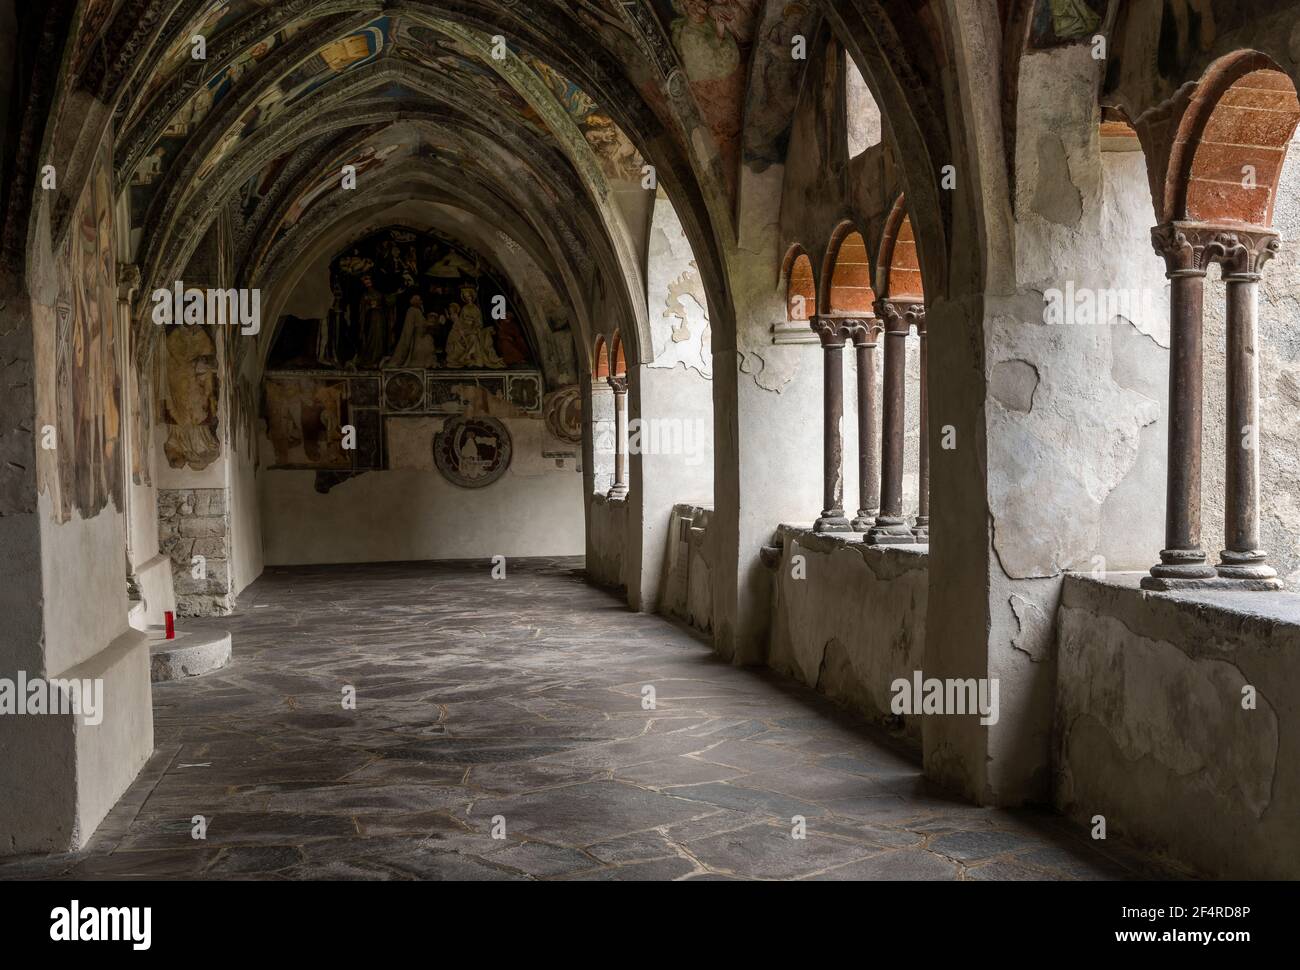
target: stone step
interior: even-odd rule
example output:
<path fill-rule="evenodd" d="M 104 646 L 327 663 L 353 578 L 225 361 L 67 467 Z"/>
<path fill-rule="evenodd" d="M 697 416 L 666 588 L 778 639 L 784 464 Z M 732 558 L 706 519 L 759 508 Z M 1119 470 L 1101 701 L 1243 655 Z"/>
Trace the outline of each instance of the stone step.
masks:
<path fill-rule="evenodd" d="M 226 631 L 178 631 L 172 640 L 159 639 L 152 642 L 150 647 L 151 663 L 151 680 L 156 683 L 206 674 L 228 665 L 231 659 L 231 634 Z"/>

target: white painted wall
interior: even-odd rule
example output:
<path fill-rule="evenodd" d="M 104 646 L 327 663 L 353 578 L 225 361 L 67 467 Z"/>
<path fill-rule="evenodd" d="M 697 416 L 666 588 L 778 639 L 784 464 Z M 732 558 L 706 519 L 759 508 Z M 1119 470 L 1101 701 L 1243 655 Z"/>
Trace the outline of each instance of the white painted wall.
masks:
<path fill-rule="evenodd" d="M 315 471 L 270 469 L 274 456 L 269 442 L 263 434 L 262 471 L 259 482 L 263 546 L 266 565 L 460 559 L 471 558 L 583 555 L 584 547 L 582 477 L 571 459 L 560 469 L 542 451 L 573 450 L 573 444 L 555 442 L 544 431 L 544 422 L 534 419 L 501 419 L 511 434 L 514 449 L 511 467 L 499 480 L 482 488 L 466 489 L 449 483 L 433 465 L 432 436 L 442 426 L 443 418 L 388 418 L 387 440 L 392 469 L 362 473 L 320 494 L 315 489 Z"/>

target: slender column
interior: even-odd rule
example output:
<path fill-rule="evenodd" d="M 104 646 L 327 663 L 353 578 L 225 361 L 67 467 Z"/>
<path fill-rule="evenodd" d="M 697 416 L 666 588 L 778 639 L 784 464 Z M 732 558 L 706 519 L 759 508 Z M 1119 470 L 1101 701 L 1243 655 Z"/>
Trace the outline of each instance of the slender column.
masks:
<path fill-rule="evenodd" d="M 816 532 L 845 532 L 852 530 L 843 508 L 843 349 L 849 334 L 844 321 L 829 317 L 817 316 L 810 324 L 822 343 L 824 360 L 824 508 L 813 526 Z"/>
<path fill-rule="evenodd" d="M 875 365 L 876 353 L 881 327 L 876 319 L 864 319 L 853 327 L 852 334 L 856 355 L 858 404 L 859 506 L 856 517 L 850 523 L 854 532 L 868 532 L 874 524 L 880 508 L 880 440 L 875 431 L 877 419 L 877 381 Z"/>
<path fill-rule="evenodd" d="M 1217 574 L 1207 563 L 1200 536 L 1203 378 L 1203 308 L 1204 280 L 1208 263 L 1214 260 L 1218 247 L 1213 246 L 1213 232 L 1197 224 L 1169 223 L 1152 229 L 1154 250 L 1164 257 L 1171 286 L 1170 315 L 1170 356 L 1165 549 L 1140 585 L 1148 589 L 1171 589 L 1183 585 L 1202 585 Z"/>
<path fill-rule="evenodd" d="M 615 430 L 615 471 L 614 482 L 607 494 L 610 499 L 623 499 L 628 495 L 627 474 L 627 433 L 628 429 L 627 406 L 627 397 L 628 385 L 626 376 L 614 376 L 606 379 L 614 392 L 616 425 Z"/>
<path fill-rule="evenodd" d="M 919 341 L 919 426 L 918 495 L 918 511 L 912 530 L 918 542 L 928 543 L 930 462 L 928 430 L 927 333 L 924 306 L 918 305 L 915 315 Z"/>
<path fill-rule="evenodd" d="M 882 300 L 877 302 L 876 313 L 882 324 L 885 338 L 881 460 L 880 509 L 875 522 L 863 540 L 869 544 L 876 545 L 913 543 L 915 539 L 903 513 L 902 481 L 903 475 L 906 359 L 906 340 L 917 306 Z"/>
<path fill-rule="evenodd" d="M 1226 379 L 1226 446 L 1225 547 L 1216 570 L 1219 578 L 1236 581 L 1244 588 L 1263 589 L 1282 588 L 1274 569 L 1268 565 L 1266 552 L 1260 548 L 1259 401 L 1259 366 L 1257 348 L 1257 293 L 1261 267 L 1280 247 L 1277 235 L 1270 232 L 1237 232 L 1238 245 L 1229 247 L 1223 263 L 1223 277 L 1226 283 L 1227 370 Z"/>

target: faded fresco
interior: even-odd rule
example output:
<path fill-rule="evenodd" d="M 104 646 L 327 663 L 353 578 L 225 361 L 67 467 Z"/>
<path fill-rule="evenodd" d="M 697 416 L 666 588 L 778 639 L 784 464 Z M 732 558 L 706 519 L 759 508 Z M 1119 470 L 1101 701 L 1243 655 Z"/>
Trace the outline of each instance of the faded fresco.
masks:
<path fill-rule="evenodd" d="M 1038 0 L 1030 26 L 1030 47 L 1042 48 L 1092 39 L 1103 23 L 1108 0 Z"/>
<path fill-rule="evenodd" d="M 612 180 L 639 181 L 642 177 L 643 159 L 635 147 L 610 116 L 600 110 L 592 98 L 548 64 L 533 56 L 525 54 L 521 57 L 528 63 L 552 92 L 573 120 L 596 155 L 605 176 Z"/>
<path fill-rule="evenodd" d="M 163 366 L 165 375 L 162 390 L 162 420 L 167 432 L 164 453 L 171 467 L 202 470 L 220 456 L 220 442 L 218 436 L 220 388 L 218 356 L 213 327 L 206 326 L 176 326 L 167 328 L 163 342 Z"/>
<path fill-rule="evenodd" d="M 653 0 L 680 58 L 704 120 L 711 130 L 722 159 L 723 170 L 733 190 L 738 177 L 746 85 L 759 14 L 762 6 L 761 0 Z"/>
<path fill-rule="evenodd" d="M 267 90 L 227 133 L 196 172 L 198 183 L 205 181 L 221 162 L 232 153 L 237 145 L 337 77 L 378 59 L 385 51 L 389 42 L 392 23 L 390 17 L 380 17 L 356 32 L 326 45 Z"/>
<path fill-rule="evenodd" d="M 259 10 L 274 5 L 278 0 L 213 0 L 197 17 L 168 49 L 158 70 L 153 76 L 144 101 L 159 87 L 173 76 L 191 57 L 191 38 L 196 35 L 204 36 L 209 46 L 226 29 Z"/>
<path fill-rule="evenodd" d="M 335 258 L 329 267 L 332 305 L 326 320 L 304 321 L 289 317 L 282 321 L 268 362 L 272 369 L 299 368 L 369 370 L 397 368 L 430 369 L 505 369 L 536 366 L 536 356 L 529 343 L 521 302 L 502 274 L 479 253 L 441 234 L 390 226 L 366 237 Z"/>
<path fill-rule="evenodd" d="M 326 319 L 281 318 L 269 356 L 264 409 L 277 467 L 328 471 L 386 468 L 382 430 L 386 417 L 433 416 L 541 417 L 545 389 L 518 296 L 501 271 L 476 251 L 440 233 L 392 225 L 366 236 L 337 255 L 329 265 L 332 306 Z M 356 450 L 345 454 L 337 450 L 344 424 L 356 428 Z"/>
<path fill-rule="evenodd" d="M 507 106 L 538 133 L 546 132 L 546 122 L 521 95 L 489 64 L 484 62 L 476 52 L 458 40 L 421 25 L 401 19 L 397 27 L 393 56 L 418 64 L 443 76 L 450 83 L 479 97 L 494 110 Z"/>
<path fill-rule="evenodd" d="M 264 384 L 268 434 L 275 454 L 275 467 L 346 470 L 352 467 L 352 458 L 343 447 L 343 426 L 352 422 L 349 417 L 347 381 L 309 378 L 268 377 Z"/>
<path fill-rule="evenodd" d="M 42 397 L 40 440 L 49 440 L 53 447 L 41 451 L 52 457 L 41 464 L 41 486 L 49 492 L 57 521 L 92 517 L 110 504 L 121 510 L 125 471 L 121 376 L 125 334 L 119 333 L 116 318 L 116 266 L 113 248 L 112 168 L 110 152 L 103 146 L 96 156 L 92 173 L 76 211 L 64 244 L 54 254 L 58 289 L 53 307 L 34 306 L 43 366 L 53 371 L 49 385 L 54 391 Z"/>
<path fill-rule="evenodd" d="M 133 212 L 144 214 L 153 199 L 162 176 L 178 155 L 190 137 L 246 74 L 253 70 L 276 49 L 288 41 L 301 28 L 290 25 L 258 42 L 200 87 L 170 120 L 157 141 L 137 166 L 131 178 L 131 199 Z"/>

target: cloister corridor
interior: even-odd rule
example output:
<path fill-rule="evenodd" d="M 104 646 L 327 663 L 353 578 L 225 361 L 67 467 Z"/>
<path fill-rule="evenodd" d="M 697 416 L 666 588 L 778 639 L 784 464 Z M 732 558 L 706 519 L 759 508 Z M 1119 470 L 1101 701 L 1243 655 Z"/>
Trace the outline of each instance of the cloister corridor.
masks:
<path fill-rule="evenodd" d="M 631 612 L 616 597 L 585 582 L 580 558 L 511 560 L 505 578 L 493 580 L 486 562 L 271 568 L 245 592 L 234 616 L 190 621 L 190 629 L 221 623 L 240 644 L 231 665 L 208 675 L 154 685 L 155 754 L 83 851 L 0 863 L 0 879 L 620 879 L 1085 880 L 1169 876 L 1113 838 L 1098 848 L 1078 826 L 1043 811 L 978 808 L 924 781 L 916 756 L 813 691 L 765 670 L 720 662 L 701 636 L 658 615 Z M 806 839 L 792 837 L 794 817 L 806 819 Z M 642 709 L 645 686 L 655 688 L 654 710 Z M 206 819 L 206 838 L 193 837 L 196 815 Z M 347 687 L 355 688 L 355 710 L 344 709 Z"/>

